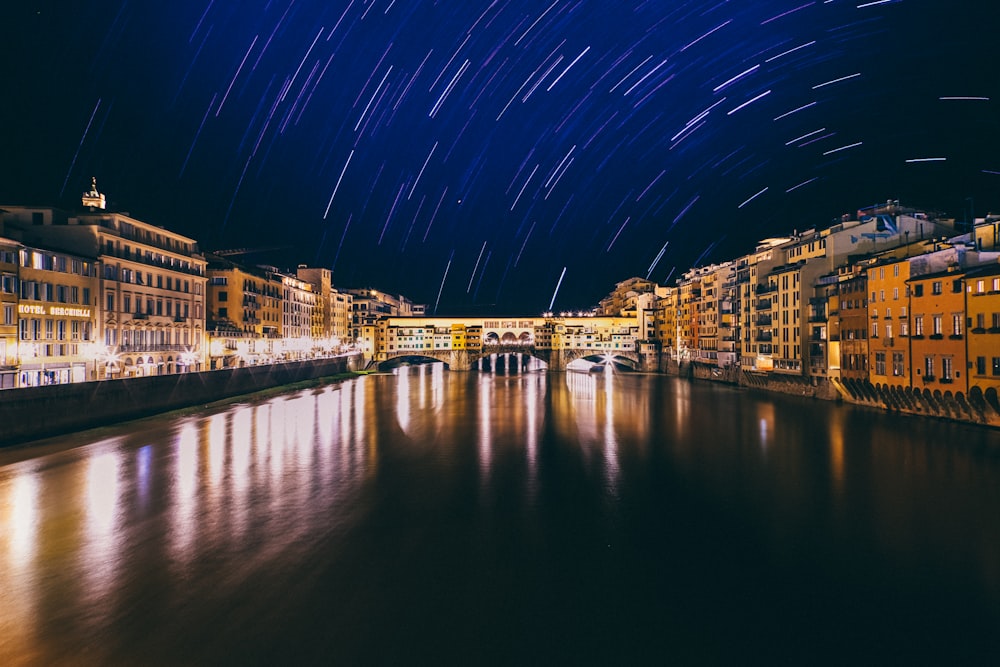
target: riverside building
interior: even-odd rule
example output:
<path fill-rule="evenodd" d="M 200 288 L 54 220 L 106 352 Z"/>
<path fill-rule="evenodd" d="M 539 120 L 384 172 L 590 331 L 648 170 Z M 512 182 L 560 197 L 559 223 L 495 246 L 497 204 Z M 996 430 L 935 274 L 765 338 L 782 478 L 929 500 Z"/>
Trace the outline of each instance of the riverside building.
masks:
<path fill-rule="evenodd" d="M 140 376 L 200 370 L 206 362 L 204 297 L 205 291 L 205 261 L 195 240 L 122 213 L 105 210 L 105 195 L 97 191 L 96 183 L 82 196 L 83 212 L 73 213 L 50 207 L 4 206 L 4 224 L 9 233 L 17 233 L 25 245 L 72 255 L 97 266 L 97 280 L 88 305 L 95 317 L 94 350 L 96 379 Z"/>

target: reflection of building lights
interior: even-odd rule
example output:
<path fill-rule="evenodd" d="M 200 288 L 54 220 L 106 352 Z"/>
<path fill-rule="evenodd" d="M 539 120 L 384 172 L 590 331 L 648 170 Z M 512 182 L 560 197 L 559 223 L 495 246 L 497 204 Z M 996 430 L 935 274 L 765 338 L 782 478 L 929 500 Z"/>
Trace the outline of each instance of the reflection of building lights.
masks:
<path fill-rule="evenodd" d="M 28 562 L 34 553 L 36 528 L 37 488 L 37 481 L 34 473 L 18 475 L 14 480 L 10 498 L 4 512 L 8 517 L 5 536 L 9 541 L 10 554 L 15 564 L 22 565 Z"/>
<path fill-rule="evenodd" d="M 116 512 L 119 461 L 116 453 L 112 452 L 91 458 L 87 475 L 87 506 L 89 523 L 99 533 L 105 533 L 111 530 L 114 524 Z"/>

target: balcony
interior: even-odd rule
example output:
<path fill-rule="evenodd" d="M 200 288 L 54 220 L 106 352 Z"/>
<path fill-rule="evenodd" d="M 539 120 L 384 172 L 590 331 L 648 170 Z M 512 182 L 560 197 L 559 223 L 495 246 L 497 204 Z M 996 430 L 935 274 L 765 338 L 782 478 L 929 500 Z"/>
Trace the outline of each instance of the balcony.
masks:
<path fill-rule="evenodd" d="M 773 318 L 769 315 L 758 315 L 754 322 L 758 326 L 771 326 Z"/>
<path fill-rule="evenodd" d="M 770 342 L 773 340 L 773 336 L 771 332 L 758 332 L 755 337 L 755 341 L 760 342 Z"/>

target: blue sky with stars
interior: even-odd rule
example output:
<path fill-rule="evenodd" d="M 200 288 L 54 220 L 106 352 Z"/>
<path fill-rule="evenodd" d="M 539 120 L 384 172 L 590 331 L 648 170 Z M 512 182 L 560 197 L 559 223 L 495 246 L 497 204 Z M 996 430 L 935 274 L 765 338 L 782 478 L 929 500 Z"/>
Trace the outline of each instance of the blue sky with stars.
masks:
<path fill-rule="evenodd" d="M 555 309 L 590 307 L 618 281 L 636 275 L 664 282 L 692 266 L 731 259 L 761 238 L 828 223 L 833 217 L 892 198 L 962 218 L 1000 209 L 1000 139 L 994 10 L 988 2 L 792 0 L 682 2 L 621 0 L 533 1 L 299 0 L 141 2 L 117 0 L 73 3 L 24 2 L 0 11 L 6 31 L 0 70 L 5 84 L 0 202 L 73 205 L 94 175 L 116 209 L 198 238 L 205 249 L 249 247 L 263 250 L 243 259 L 293 267 L 300 263 L 332 268 L 336 285 L 378 287 L 433 305 L 440 294 L 439 313 L 539 312 L 555 297 Z"/>

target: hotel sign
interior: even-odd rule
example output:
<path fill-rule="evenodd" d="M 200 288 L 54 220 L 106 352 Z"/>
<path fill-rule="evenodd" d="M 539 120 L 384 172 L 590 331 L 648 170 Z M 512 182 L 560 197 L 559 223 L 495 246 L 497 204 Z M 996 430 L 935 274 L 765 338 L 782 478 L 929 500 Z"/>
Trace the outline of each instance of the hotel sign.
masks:
<path fill-rule="evenodd" d="M 24 315 L 45 315 L 63 317 L 68 317 L 91 318 L 91 309 L 87 307 L 45 306 L 41 305 L 19 304 L 18 309 L 19 314 Z"/>

